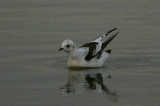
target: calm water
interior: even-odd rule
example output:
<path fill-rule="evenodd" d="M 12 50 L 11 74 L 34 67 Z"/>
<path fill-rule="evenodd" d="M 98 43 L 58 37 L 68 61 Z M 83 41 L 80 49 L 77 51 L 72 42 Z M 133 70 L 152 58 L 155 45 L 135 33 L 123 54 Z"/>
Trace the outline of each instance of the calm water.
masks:
<path fill-rule="evenodd" d="M 115 1 L 113 0 L 95 0 L 91 1 L 87 0 L 60 0 L 1 0 L 0 3 L 0 105 L 3 106 L 70 106 L 113 106 L 117 105 L 124 106 L 160 106 L 160 33 L 160 0 L 136 0 L 132 1 L 124 0 Z M 62 41 L 69 38 L 76 42 L 76 45 L 79 46 L 93 39 L 114 27 L 118 27 L 121 32 L 108 47 L 108 49 L 112 49 L 112 53 L 109 59 L 105 64 L 105 67 L 96 69 L 68 69 L 66 54 L 62 52 L 58 52 Z"/>

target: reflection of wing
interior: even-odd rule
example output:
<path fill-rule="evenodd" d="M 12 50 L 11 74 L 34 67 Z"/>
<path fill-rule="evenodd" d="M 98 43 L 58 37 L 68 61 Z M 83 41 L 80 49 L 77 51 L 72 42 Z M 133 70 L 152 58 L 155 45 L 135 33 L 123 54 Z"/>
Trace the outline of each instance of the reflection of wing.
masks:
<path fill-rule="evenodd" d="M 76 92 L 76 94 L 80 92 L 83 93 L 90 93 L 88 92 L 89 90 L 94 91 L 100 93 L 107 94 L 105 95 L 109 97 L 108 98 L 114 102 L 116 102 L 118 99 L 118 97 L 115 92 L 113 92 L 104 84 L 103 79 L 109 77 L 107 78 L 111 77 L 110 75 L 106 74 L 107 73 L 102 70 L 104 69 L 91 69 L 93 70 L 84 68 L 76 69 L 70 69 L 69 67 L 68 73 L 69 71 L 68 76 L 68 78 L 67 83 L 63 86 L 60 87 L 61 90 L 64 95 L 75 94 Z M 84 92 L 85 91 L 87 92 Z"/>
<path fill-rule="evenodd" d="M 103 80 L 101 73 L 97 73 L 96 76 L 97 77 L 92 77 L 88 74 L 86 74 L 85 80 L 87 81 L 88 85 L 88 89 L 96 89 L 96 83 L 100 84 L 102 91 L 106 94 L 110 96 L 111 100 L 116 101 L 114 102 L 118 101 L 118 97 L 115 92 L 111 92 L 108 88 L 108 87 L 104 85 Z"/>
<path fill-rule="evenodd" d="M 86 80 L 88 84 L 88 88 L 91 89 L 96 89 L 96 86 L 95 79 L 90 77 L 89 74 L 86 74 L 85 80 Z"/>
<path fill-rule="evenodd" d="M 115 28 L 109 31 L 105 34 L 102 35 L 93 41 L 92 41 L 81 46 L 80 48 L 88 48 L 88 52 L 85 58 L 85 60 L 87 60 L 88 61 L 102 53 L 102 52 L 107 45 L 116 37 L 114 36 L 117 36 L 119 32 L 118 32 L 111 36 L 104 42 L 101 41 L 108 35 L 108 34 L 117 29 L 118 28 Z"/>
<path fill-rule="evenodd" d="M 97 38 L 93 41 L 95 42 L 99 42 L 103 40 L 106 36 L 117 29 L 118 28 L 113 28 L 115 29 L 110 30 L 106 33 L 102 35 L 101 35 Z"/>

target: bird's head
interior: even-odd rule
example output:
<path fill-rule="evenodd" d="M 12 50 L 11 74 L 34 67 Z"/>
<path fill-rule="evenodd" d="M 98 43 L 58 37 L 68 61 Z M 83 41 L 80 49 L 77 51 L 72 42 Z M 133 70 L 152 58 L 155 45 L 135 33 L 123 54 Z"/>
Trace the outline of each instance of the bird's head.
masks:
<path fill-rule="evenodd" d="M 59 51 L 63 50 L 68 53 L 74 50 L 75 49 L 75 45 L 72 40 L 65 40 L 62 42 L 62 46 L 59 50 Z"/>

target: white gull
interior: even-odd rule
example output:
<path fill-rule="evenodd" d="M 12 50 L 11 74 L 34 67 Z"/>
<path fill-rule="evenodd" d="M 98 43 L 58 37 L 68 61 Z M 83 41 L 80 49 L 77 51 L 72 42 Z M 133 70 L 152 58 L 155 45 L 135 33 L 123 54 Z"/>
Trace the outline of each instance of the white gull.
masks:
<path fill-rule="evenodd" d="M 111 30 L 95 39 L 96 40 L 90 41 L 91 42 L 85 44 L 78 48 L 75 45 L 72 40 L 68 40 L 68 39 L 63 41 L 62 43 L 62 47 L 58 50 L 60 51 L 62 50 L 66 52 L 68 56 L 68 67 L 99 67 L 103 66 L 104 62 L 106 61 L 109 56 L 111 52 L 111 50 L 108 50 L 104 51 L 105 47 L 117 36 L 119 32 L 117 32 L 114 34 L 108 37 L 106 41 L 103 42 L 104 38 L 112 32 L 118 29 L 116 28 L 115 28 Z"/>

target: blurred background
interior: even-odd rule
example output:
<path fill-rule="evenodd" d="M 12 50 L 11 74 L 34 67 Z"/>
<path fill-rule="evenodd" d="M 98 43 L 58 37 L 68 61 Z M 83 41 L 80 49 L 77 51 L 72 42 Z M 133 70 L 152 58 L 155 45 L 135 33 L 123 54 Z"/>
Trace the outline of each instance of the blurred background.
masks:
<path fill-rule="evenodd" d="M 104 106 L 109 105 L 143 105 L 147 106 L 160 104 L 159 100 L 160 96 L 159 92 L 160 84 L 160 66 L 159 62 L 160 46 L 160 0 L 136 0 L 132 1 L 126 0 L 91 0 L 44 0 L 1 0 L 0 3 L 0 86 L 0 105 L 4 106 L 33 105 L 72 106 L 76 104 L 76 106 L 95 106 L 100 105 Z M 111 43 L 108 47 L 108 49 L 112 49 L 112 54 L 111 56 L 102 69 L 93 69 L 77 71 L 67 69 L 67 59 L 66 54 L 62 52 L 58 52 L 58 50 L 61 46 L 61 42 L 66 39 L 72 39 L 78 47 L 115 27 L 119 29 L 120 33 Z M 98 89 L 94 90 L 94 94 L 91 90 L 84 91 L 83 89 L 88 89 L 81 85 L 86 83 L 85 78 L 93 70 L 99 72 L 101 71 L 102 77 L 104 73 L 112 75 L 112 78 L 103 77 L 103 84 L 108 87 L 111 91 L 116 92 L 117 101 L 109 100 L 107 94 L 103 94 L 103 90 L 100 86 L 101 92 Z M 60 88 L 67 83 L 67 79 L 76 83 L 71 83 L 75 88 L 74 94 L 70 94 L 64 95 Z M 77 78 L 77 76 L 82 76 L 81 78 Z M 92 78 L 97 79 L 97 76 Z"/>

